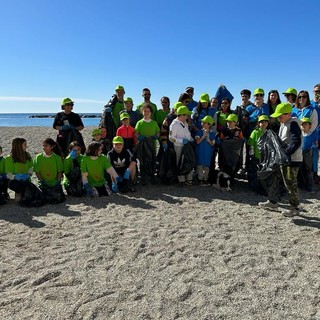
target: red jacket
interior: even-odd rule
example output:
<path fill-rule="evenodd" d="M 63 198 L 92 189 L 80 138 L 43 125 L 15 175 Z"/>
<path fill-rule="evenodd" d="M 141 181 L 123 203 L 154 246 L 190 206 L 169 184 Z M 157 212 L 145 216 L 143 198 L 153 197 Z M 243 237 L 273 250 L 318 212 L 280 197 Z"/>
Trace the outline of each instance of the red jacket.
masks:
<path fill-rule="evenodd" d="M 135 130 L 132 126 L 128 126 L 122 125 L 122 126 L 118 128 L 116 134 L 117 136 L 121 136 L 122 138 L 127 139 L 133 138 L 134 144 L 135 146 L 136 142 L 136 139 Z"/>

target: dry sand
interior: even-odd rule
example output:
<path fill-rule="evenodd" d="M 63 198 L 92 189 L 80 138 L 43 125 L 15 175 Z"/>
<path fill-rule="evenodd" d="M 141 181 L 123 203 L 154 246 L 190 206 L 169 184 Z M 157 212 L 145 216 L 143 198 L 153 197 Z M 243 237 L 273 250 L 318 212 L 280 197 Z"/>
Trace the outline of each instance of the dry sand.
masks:
<path fill-rule="evenodd" d="M 257 202 L 266 199 L 249 191 L 244 181 L 239 181 L 233 192 L 227 193 L 208 187 L 198 187 L 154 186 L 146 188 L 138 186 L 136 194 L 115 194 L 109 197 L 90 199 L 67 198 L 66 203 L 29 209 L 22 208 L 13 200 L 0 208 L 0 319 L 320 319 L 320 236 L 319 191 L 312 195 L 301 192 L 301 202 L 306 211 L 303 215 L 293 218 L 285 218 L 279 212 L 263 210 L 257 207 Z M 42 139 L 56 136 L 52 128 L 12 128 L 0 127 L 0 143 L 7 155 L 13 136 L 23 136 L 28 140 L 29 152 L 33 155 L 41 151 Z M 86 140 L 90 139 L 88 130 L 83 132 Z"/>

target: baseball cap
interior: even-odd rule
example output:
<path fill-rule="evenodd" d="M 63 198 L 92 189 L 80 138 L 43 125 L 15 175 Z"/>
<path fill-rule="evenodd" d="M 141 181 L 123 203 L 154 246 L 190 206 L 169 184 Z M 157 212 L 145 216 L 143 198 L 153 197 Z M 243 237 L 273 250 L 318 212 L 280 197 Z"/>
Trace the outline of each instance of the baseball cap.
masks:
<path fill-rule="evenodd" d="M 302 124 L 303 123 L 310 123 L 311 124 L 312 123 L 310 118 L 304 117 L 301 119 Z"/>
<path fill-rule="evenodd" d="M 265 95 L 264 94 L 264 90 L 261 88 L 256 88 L 254 91 L 254 95 L 261 94 Z"/>
<path fill-rule="evenodd" d="M 177 110 L 177 115 L 191 115 L 192 112 L 189 110 L 187 106 L 180 106 Z"/>
<path fill-rule="evenodd" d="M 210 100 L 209 95 L 206 93 L 204 93 L 200 95 L 200 99 L 199 100 L 201 103 L 205 102 L 209 102 Z"/>
<path fill-rule="evenodd" d="M 173 107 L 175 109 L 173 110 L 177 110 L 179 107 L 183 106 L 183 103 L 182 102 L 176 102 Z"/>
<path fill-rule="evenodd" d="M 117 85 L 115 89 L 115 91 L 122 90 L 124 91 L 124 87 L 120 85 Z"/>
<path fill-rule="evenodd" d="M 93 129 L 92 132 L 92 136 L 94 136 L 102 133 L 101 129 Z"/>
<path fill-rule="evenodd" d="M 120 116 L 120 120 L 126 119 L 130 119 L 130 115 L 127 113 L 121 113 Z"/>
<path fill-rule="evenodd" d="M 282 93 L 285 94 L 292 94 L 297 96 L 297 90 L 293 88 L 289 88 L 284 92 Z"/>
<path fill-rule="evenodd" d="M 258 122 L 263 121 L 263 120 L 270 121 L 269 117 L 266 115 L 260 115 L 258 119 Z"/>
<path fill-rule="evenodd" d="M 230 122 L 231 121 L 238 122 L 238 116 L 235 114 L 230 114 L 226 119 L 227 123 L 229 121 Z"/>
<path fill-rule="evenodd" d="M 211 125 L 215 124 L 214 123 L 214 119 L 210 116 L 208 115 L 204 117 L 201 121 L 202 122 L 206 122 L 210 124 Z"/>
<path fill-rule="evenodd" d="M 124 102 L 129 102 L 133 103 L 133 99 L 130 97 L 128 97 L 124 99 Z"/>
<path fill-rule="evenodd" d="M 275 118 L 276 118 L 282 115 L 283 114 L 287 113 L 291 113 L 292 111 L 292 105 L 289 103 L 281 103 L 279 104 L 278 104 L 274 113 L 269 116 Z"/>
<path fill-rule="evenodd" d="M 121 144 L 119 143 L 124 144 L 124 139 L 120 136 L 115 136 L 112 141 L 113 144 L 118 144 L 116 143 Z"/>

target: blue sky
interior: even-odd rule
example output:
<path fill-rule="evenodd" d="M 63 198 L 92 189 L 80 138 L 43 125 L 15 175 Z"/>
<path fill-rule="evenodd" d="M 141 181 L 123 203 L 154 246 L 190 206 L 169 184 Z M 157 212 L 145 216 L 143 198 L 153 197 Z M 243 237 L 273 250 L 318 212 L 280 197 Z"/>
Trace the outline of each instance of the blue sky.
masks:
<path fill-rule="evenodd" d="M 233 108 L 240 102 L 239 92 L 243 87 L 252 90 L 259 86 L 266 90 L 277 89 L 281 92 L 292 86 L 298 90 L 307 89 L 311 94 L 313 85 L 320 82 L 318 74 L 320 0 L 300 1 L 262 0 L 258 1 L 172 0 L 151 1 L 127 0 L 117 1 L 97 0 L 85 1 L 3 0 L 0 4 L 0 37 L 1 41 L 0 60 L 0 112 L 59 112 L 61 98 L 70 97 L 76 101 L 74 112 L 100 112 L 103 106 L 113 93 L 116 85 L 120 84 L 125 87 L 126 95 L 132 97 L 137 105 L 142 99 L 141 88 L 150 87 L 153 101 L 159 106 L 161 96 L 170 96 L 172 106 L 187 86 L 195 86 L 195 98 L 205 91 L 212 97 L 221 82 L 234 94 Z"/>

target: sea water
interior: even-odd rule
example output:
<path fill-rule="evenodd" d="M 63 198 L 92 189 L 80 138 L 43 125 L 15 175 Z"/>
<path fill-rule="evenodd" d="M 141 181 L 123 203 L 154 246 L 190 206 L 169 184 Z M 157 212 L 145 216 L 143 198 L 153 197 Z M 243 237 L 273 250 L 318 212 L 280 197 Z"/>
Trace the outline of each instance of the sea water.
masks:
<path fill-rule="evenodd" d="M 0 126 L 17 127 L 38 126 L 42 126 L 51 127 L 53 124 L 55 114 L 50 114 L 28 113 L 0 113 Z M 98 126 L 100 122 L 100 117 L 94 118 L 90 118 L 82 117 L 82 120 L 85 127 L 90 126 Z M 100 116 L 102 114 L 94 113 L 82 113 L 78 115 Z M 49 116 L 45 118 L 33 118 L 29 116 L 36 116 L 34 115 Z"/>

